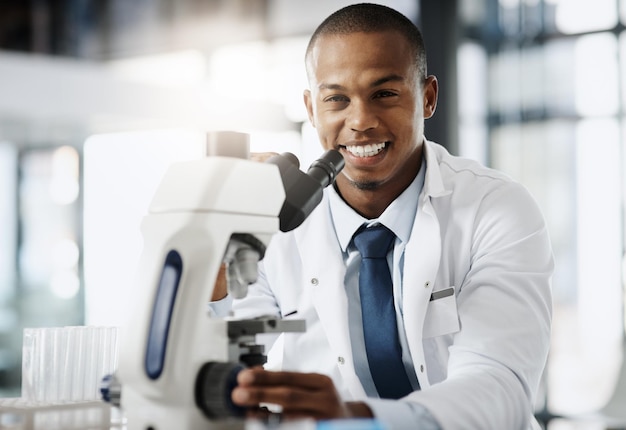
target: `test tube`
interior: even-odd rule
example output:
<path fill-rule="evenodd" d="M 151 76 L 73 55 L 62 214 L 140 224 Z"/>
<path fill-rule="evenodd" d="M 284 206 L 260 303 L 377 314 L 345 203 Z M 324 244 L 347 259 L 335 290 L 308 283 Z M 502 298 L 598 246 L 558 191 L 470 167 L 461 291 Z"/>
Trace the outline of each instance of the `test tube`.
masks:
<path fill-rule="evenodd" d="M 85 374 L 84 351 L 85 350 L 84 337 L 85 332 L 84 327 L 72 327 L 72 333 L 74 346 L 72 356 L 74 362 L 72 370 L 72 382 L 70 400 L 73 401 L 79 401 L 83 399 L 83 382 Z"/>
<path fill-rule="evenodd" d="M 109 345 L 107 349 L 107 357 L 108 361 L 107 366 L 107 374 L 113 373 L 117 369 L 118 363 L 119 334 L 118 327 L 108 327 L 109 339 Z"/>
<path fill-rule="evenodd" d="M 70 328 L 64 326 L 59 333 L 59 348 L 58 352 L 59 360 L 57 364 L 58 368 L 58 401 L 63 402 L 68 401 L 71 397 L 72 372 L 73 364 L 72 353 L 73 341 Z"/>
<path fill-rule="evenodd" d="M 99 331 L 99 327 L 85 327 L 84 350 L 85 348 L 84 354 L 85 374 L 83 382 L 83 400 L 93 400 L 97 399 L 97 392 L 99 385 L 98 377 L 97 360 L 101 350 Z"/>
<path fill-rule="evenodd" d="M 60 349 L 58 342 L 58 336 L 60 329 L 56 328 L 43 328 L 41 336 L 42 341 L 41 368 L 44 372 L 39 376 L 42 383 L 42 387 L 43 401 L 50 403 L 55 403 L 58 399 L 58 381 L 59 383 L 58 366 Z"/>
<path fill-rule="evenodd" d="M 35 388 L 38 384 L 37 375 L 38 377 L 38 358 L 39 356 L 37 351 L 38 343 L 38 333 L 37 329 L 31 328 L 25 328 L 23 332 L 22 363 L 22 382 L 21 387 L 22 397 L 28 399 L 35 399 Z"/>
<path fill-rule="evenodd" d="M 97 368 L 98 386 L 104 377 L 112 373 L 111 364 L 111 351 L 114 346 L 115 339 L 112 328 L 108 327 L 99 327 L 100 345 L 99 343 L 100 350 L 98 355 Z M 98 397 L 99 393 L 97 393 Z"/>

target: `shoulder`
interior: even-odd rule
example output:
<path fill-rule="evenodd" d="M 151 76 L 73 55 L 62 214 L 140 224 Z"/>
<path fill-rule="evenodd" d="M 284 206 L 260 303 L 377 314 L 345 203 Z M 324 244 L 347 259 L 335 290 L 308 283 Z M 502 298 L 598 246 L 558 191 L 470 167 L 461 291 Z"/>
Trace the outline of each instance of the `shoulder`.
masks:
<path fill-rule="evenodd" d="M 543 217 L 536 201 L 526 187 L 503 172 L 485 166 L 474 160 L 452 155 L 442 146 L 432 142 L 427 142 L 426 152 L 428 156 L 427 175 L 429 179 L 434 178 L 439 181 L 444 192 L 440 194 L 442 198 L 434 199 L 434 204 L 447 202 L 455 207 L 455 211 L 464 207 L 474 212 L 480 219 L 481 214 L 489 219 L 508 219 L 508 222 L 522 224 L 530 222 L 534 224 L 543 224 Z"/>
<path fill-rule="evenodd" d="M 466 180 L 487 182 L 497 184 L 498 182 L 507 183 L 513 183 L 515 182 L 511 177 L 504 173 L 495 169 L 487 167 L 475 160 L 453 155 L 448 152 L 446 148 L 435 142 L 425 141 L 425 151 L 427 159 L 427 169 L 433 168 L 439 171 L 442 176 L 442 180 L 449 182 L 455 180 Z"/>
<path fill-rule="evenodd" d="M 440 187 L 440 194 L 448 194 L 460 192 L 468 193 L 473 198 L 499 190 L 510 190 L 527 194 L 527 192 L 523 186 L 508 175 L 501 171 L 485 166 L 475 160 L 450 154 L 443 146 L 433 142 L 425 141 L 425 152 L 427 161 L 426 184 L 432 188 L 426 190 L 432 192 Z"/>

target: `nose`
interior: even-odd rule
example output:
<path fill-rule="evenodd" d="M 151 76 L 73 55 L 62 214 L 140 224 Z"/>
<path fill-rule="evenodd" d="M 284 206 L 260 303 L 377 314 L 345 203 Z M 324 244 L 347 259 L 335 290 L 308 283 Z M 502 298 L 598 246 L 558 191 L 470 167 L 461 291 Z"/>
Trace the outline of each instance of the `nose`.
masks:
<path fill-rule="evenodd" d="M 371 108 L 365 102 L 352 100 L 349 107 L 348 112 L 347 124 L 352 131 L 363 132 L 375 128 L 378 124 L 378 117 Z"/>

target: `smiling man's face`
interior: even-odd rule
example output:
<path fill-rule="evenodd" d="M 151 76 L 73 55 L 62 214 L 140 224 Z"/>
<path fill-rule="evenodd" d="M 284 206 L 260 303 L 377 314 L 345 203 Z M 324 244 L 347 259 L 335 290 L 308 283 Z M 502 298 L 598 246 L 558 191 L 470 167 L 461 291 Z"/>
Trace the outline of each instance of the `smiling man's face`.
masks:
<path fill-rule="evenodd" d="M 310 121 L 316 129 L 324 149 L 338 149 L 344 157 L 346 163 L 341 175 L 337 179 L 337 184 L 343 197 L 350 203 L 350 195 L 365 191 L 397 197 L 414 179 L 421 163 L 424 118 L 431 117 L 436 103 L 437 84 L 433 76 L 421 82 L 406 39 L 393 30 L 383 32 L 322 35 L 317 41 L 307 59 L 307 65 L 310 87 L 304 94 Z"/>

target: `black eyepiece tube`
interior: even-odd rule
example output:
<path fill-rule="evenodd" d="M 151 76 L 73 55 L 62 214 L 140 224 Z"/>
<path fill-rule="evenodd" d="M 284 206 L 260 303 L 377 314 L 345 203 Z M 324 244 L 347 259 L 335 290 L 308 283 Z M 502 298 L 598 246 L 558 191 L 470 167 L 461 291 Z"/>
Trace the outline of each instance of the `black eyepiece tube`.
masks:
<path fill-rule="evenodd" d="M 307 172 L 307 174 L 318 181 L 323 188 L 333 183 L 339 172 L 343 169 L 345 162 L 341 154 L 335 150 L 329 150 L 320 158 L 312 163 Z"/>
<path fill-rule="evenodd" d="M 280 157 L 284 158 L 284 161 L 288 161 L 296 167 L 298 168 L 300 167 L 300 163 L 298 158 L 293 153 L 287 152 L 285 152 L 280 155 Z"/>
<path fill-rule="evenodd" d="M 329 150 L 319 159 L 312 163 L 306 174 L 299 169 L 299 161 L 292 153 L 286 153 L 272 157 L 266 161 L 278 166 L 285 191 L 286 197 L 279 215 L 280 230 L 284 232 L 292 230 L 300 225 L 320 202 L 323 194 L 323 188 L 333 183 L 345 164 L 342 156 L 337 150 Z"/>

